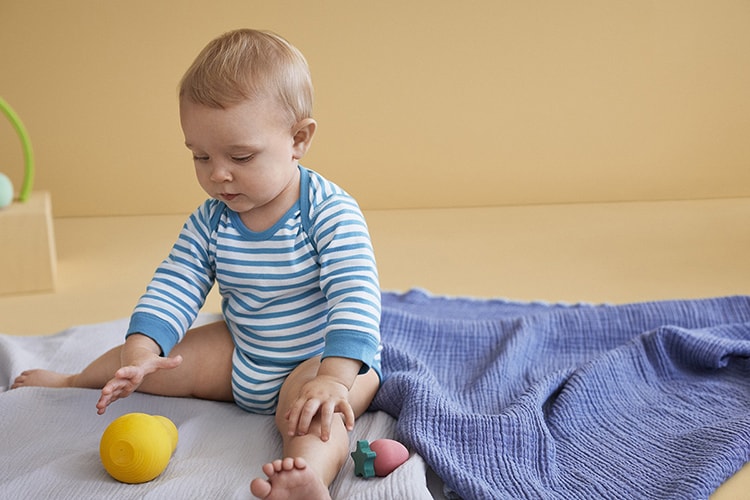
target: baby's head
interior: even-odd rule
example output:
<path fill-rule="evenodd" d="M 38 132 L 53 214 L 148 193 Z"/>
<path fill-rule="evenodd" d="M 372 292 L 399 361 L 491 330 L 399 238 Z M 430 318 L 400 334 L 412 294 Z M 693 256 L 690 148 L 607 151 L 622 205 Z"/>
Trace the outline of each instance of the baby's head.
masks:
<path fill-rule="evenodd" d="M 290 126 L 304 119 L 312 117 L 313 90 L 309 69 L 305 58 L 295 47 L 279 36 L 269 32 L 246 29 L 241 29 L 226 33 L 210 42 L 200 53 L 182 78 L 179 89 L 180 99 L 213 108 L 225 109 L 246 100 L 269 98 L 277 102 Z"/>

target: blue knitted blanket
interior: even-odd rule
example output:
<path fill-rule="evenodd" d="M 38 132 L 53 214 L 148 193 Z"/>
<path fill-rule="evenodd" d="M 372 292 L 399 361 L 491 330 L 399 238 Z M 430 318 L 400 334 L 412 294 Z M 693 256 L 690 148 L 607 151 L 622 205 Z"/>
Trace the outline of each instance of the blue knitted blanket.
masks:
<path fill-rule="evenodd" d="M 451 490 L 464 499 L 540 498 L 705 498 L 750 459 L 750 296 L 618 305 L 560 305 L 435 297 L 416 290 L 403 295 L 384 293 L 382 323 L 384 383 L 372 406 L 398 418 L 398 438 L 422 456 Z"/>

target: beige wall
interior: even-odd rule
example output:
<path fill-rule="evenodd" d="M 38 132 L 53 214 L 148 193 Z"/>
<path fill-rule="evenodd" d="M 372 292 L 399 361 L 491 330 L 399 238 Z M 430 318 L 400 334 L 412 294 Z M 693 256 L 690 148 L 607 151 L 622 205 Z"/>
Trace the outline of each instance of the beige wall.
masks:
<path fill-rule="evenodd" d="M 388 1 L 149 0 L 0 0 L 0 94 L 16 108 L 32 135 L 38 166 L 36 189 L 51 190 L 57 216 L 188 212 L 204 198 L 194 180 L 177 119 L 175 87 L 184 69 L 208 40 L 226 30 L 245 26 L 271 29 L 285 36 L 308 56 L 316 86 L 316 116 L 321 126 L 313 150 L 304 163 L 335 180 L 359 198 L 364 208 L 443 207 L 573 202 L 734 197 L 750 196 L 750 4 L 747 0 L 574 0 Z M 0 170 L 20 180 L 21 148 L 5 120 L 0 123 Z"/>

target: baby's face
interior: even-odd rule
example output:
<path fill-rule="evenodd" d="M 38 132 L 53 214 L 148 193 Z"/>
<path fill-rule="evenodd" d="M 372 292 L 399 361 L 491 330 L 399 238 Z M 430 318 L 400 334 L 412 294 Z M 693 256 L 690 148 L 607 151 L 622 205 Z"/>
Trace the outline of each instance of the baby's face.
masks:
<path fill-rule="evenodd" d="M 274 209 L 279 204 L 285 205 L 291 189 L 298 190 L 298 159 L 295 155 L 293 130 L 285 120 L 285 115 L 274 101 L 267 99 L 246 100 L 226 109 L 212 108 L 183 99 L 180 108 L 180 117 L 186 145 L 193 155 L 197 179 L 208 195 L 225 203 L 231 209 L 243 215 L 253 211 L 260 212 Z M 299 191 L 294 191 L 294 202 Z M 284 207 L 280 216 L 290 207 Z"/>

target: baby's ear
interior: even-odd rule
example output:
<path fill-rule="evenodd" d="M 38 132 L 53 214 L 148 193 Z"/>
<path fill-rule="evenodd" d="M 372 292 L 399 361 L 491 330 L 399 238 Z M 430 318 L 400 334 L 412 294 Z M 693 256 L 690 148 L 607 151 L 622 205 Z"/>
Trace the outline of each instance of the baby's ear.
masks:
<path fill-rule="evenodd" d="M 296 123 L 293 128 L 293 142 L 294 158 L 298 160 L 304 156 L 311 145 L 313 137 L 317 127 L 317 123 L 311 118 L 306 118 Z"/>

